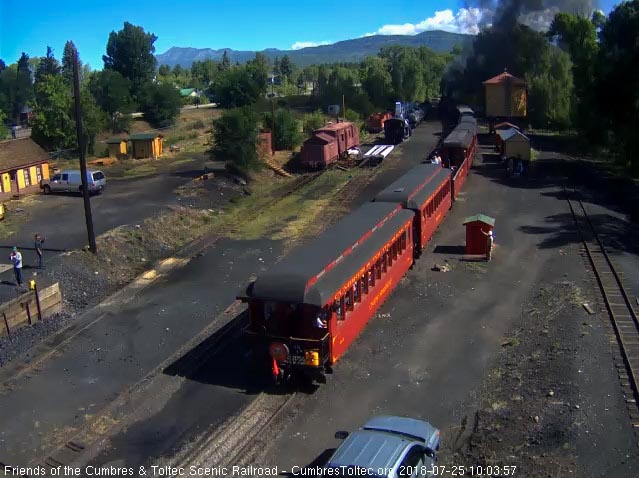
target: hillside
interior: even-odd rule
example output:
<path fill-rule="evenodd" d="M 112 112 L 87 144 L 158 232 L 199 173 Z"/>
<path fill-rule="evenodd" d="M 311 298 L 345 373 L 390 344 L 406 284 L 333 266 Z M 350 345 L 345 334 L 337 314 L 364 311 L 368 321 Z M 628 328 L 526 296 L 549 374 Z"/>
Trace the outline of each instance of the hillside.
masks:
<path fill-rule="evenodd" d="M 450 52 L 455 45 L 461 45 L 472 40 L 473 36 L 440 31 L 428 31 L 413 36 L 407 35 L 377 35 L 342 41 L 329 45 L 305 48 L 297 50 L 291 50 L 267 49 L 262 51 L 268 58 L 273 59 L 277 56 L 288 55 L 294 63 L 300 66 L 306 66 L 312 64 L 359 61 L 369 55 L 375 55 L 383 47 L 392 45 L 419 46 L 426 46 L 437 52 Z M 208 48 L 201 49 L 185 47 L 172 47 L 164 53 L 157 55 L 158 65 L 168 65 L 172 67 L 178 64 L 184 67 L 190 67 L 194 61 L 200 61 L 210 58 L 218 61 L 226 50 L 232 61 L 242 63 L 254 57 L 256 51 L 243 51 L 228 49 L 220 49 L 216 50 Z"/>

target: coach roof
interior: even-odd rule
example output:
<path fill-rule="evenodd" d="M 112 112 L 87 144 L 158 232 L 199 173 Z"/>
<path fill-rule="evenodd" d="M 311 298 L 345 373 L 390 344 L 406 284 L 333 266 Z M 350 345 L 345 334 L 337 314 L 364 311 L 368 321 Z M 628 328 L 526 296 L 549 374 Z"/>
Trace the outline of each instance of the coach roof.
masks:
<path fill-rule="evenodd" d="M 443 143 L 443 147 L 456 147 L 469 148 L 472 142 L 473 135 L 471 131 L 462 127 L 458 126 L 446 138 Z"/>
<path fill-rule="evenodd" d="M 406 222 L 412 218 L 413 213 L 404 210 L 396 203 L 367 203 L 339 221 L 310 243 L 299 247 L 259 277 L 247 290 L 248 298 L 307 304 L 321 306 L 331 299 L 333 294 L 357 272 L 399 229 Z"/>
<path fill-rule="evenodd" d="M 380 192 L 374 199 L 375 202 L 385 202 L 400 203 L 407 208 L 417 210 L 421 208 L 430 196 L 434 193 L 444 180 L 450 179 L 450 170 L 443 168 L 437 164 L 422 164 L 413 168 L 389 186 Z"/>

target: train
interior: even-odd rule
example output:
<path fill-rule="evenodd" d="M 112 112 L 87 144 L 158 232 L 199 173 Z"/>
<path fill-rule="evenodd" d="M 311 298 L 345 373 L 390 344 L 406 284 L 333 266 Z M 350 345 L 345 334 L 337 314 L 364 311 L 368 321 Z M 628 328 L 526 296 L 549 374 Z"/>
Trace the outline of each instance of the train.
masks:
<path fill-rule="evenodd" d="M 275 383 L 281 383 L 296 375 L 318 383 L 325 383 L 327 374 L 332 373 L 333 367 L 420 256 L 434 233 L 452 207 L 464 184 L 475 152 L 477 130 L 475 122 L 460 117 L 458 124 L 441 144 L 446 160 L 438 164 L 424 162 L 414 167 L 379 193 L 371 200 L 344 217 L 308 244 L 299 247 L 250 283 L 238 299 L 248 304 L 249 323 L 244 332 L 254 357 L 271 375 Z"/>
<path fill-rule="evenodd" d="M 303 143 L 301 153 L 301 161 L 304 166 L 315 169 L 324 168 L 347 154 L 348 150 L 360 146 L 359 129 L 357 125 L 351 122 L 345 121 L 338 121 L 313 131 L 312 136 Z"/>

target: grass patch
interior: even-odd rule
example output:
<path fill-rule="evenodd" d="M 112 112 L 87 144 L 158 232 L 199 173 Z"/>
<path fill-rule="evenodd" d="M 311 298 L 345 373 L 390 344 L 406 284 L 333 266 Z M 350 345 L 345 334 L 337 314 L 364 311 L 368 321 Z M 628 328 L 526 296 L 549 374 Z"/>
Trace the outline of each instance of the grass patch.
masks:
<path fill-rule="evenodd" d="M 210 227 L 233 239 L 254 239 L 266 237 L 277 240 L 285 240 L 290 245 L 303 236 L 317 235 L 327 225 L 323 214 L 330 208 L 332 212 L 339 209 L 335 201 L 341 189 L 349 183 L 349 178 L 355 177 L 358 173 L 335 170 L 326 172 L 313 181 L 282 198 L 282 192 L 295 184 L 299 177 L 268 181 L 262 176 L 270 173 L 260 173 L 251 182 L 251 195 L 235 199 L 228 210 L 211 218 Z"/>

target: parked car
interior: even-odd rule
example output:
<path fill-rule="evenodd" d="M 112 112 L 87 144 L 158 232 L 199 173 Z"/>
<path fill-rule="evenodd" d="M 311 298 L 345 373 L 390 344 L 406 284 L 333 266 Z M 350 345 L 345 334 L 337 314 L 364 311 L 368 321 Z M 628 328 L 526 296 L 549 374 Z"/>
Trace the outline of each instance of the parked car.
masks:
<path fill-rule="evenodd" d="M 64 170 L 57 173 L 49 179 L 42 179 L 39 185 L 45 194 L 49 194 L 53 192 L 82 192 L 82 187 L 81 174 L 80 170 Z M 87 170 L 87 182 L 90 193 L 100 193 L 106 188 L 106 177 L 102 171 L 94 170 Z"/>
<path fill-rule="evenodd" d="M 426 421 L 394 416 L 379 416 L 371 419 L 358 430 L 349 435 L 344 432 L 336 432 L 336 438 L 346 438 L 323 467 L 331 470 L 324 475 L 341 476 L 349 476 L 355 470 L 365 470 L 367 475 L 387 478 L 408 477 L 424 477 L 437 475 L 436 463 L 437 459 L 435 452 L 439 449 L 440 439 L 440 431 Z"/>

